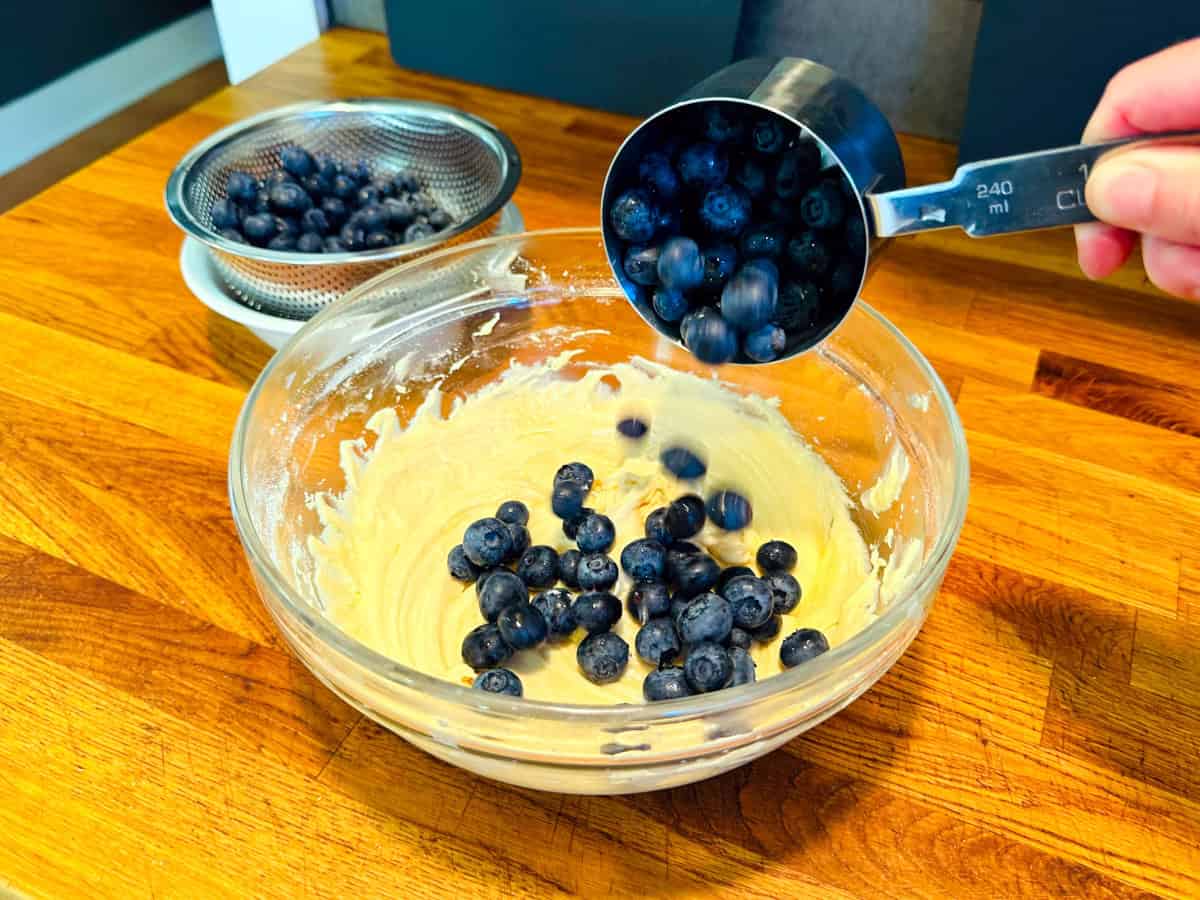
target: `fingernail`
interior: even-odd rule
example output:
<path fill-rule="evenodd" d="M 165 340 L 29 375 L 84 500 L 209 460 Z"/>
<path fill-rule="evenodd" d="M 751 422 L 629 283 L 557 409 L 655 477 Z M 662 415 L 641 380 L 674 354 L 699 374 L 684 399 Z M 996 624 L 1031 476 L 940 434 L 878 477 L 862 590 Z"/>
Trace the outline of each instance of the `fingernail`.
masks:
<path fill-rule="evenodd" d="M 1152 168 L 1136 161 L 1117 158 L 1102 163 L 1097 166 L 1086 184 L 1086 198 L 1089 209 L 1100 219 L 1111 224 L 1136 230 L 1144 230 L 1149 223 L 1159 174 Z"/>

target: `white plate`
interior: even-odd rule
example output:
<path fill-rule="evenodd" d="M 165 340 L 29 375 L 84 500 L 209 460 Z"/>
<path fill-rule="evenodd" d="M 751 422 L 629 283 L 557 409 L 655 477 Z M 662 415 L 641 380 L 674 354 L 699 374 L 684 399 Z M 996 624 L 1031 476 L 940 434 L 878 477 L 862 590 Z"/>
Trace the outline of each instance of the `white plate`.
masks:
<path fill-rule="evenodd" d="M 188 288 L 204 305 L 219 315 L 243 325 L 271 347 L 277 349 L 304 325 L 304 321 L 274 316 L 255 310 L 241 302 L 220 278 L 204 244 L 189 236 L 184 239 L 180 253 L 181 274 Z M 505 207 L 493 236 L 515 233 L 524 230 L 523 218 L 514 203 L 509 203 Z"/>

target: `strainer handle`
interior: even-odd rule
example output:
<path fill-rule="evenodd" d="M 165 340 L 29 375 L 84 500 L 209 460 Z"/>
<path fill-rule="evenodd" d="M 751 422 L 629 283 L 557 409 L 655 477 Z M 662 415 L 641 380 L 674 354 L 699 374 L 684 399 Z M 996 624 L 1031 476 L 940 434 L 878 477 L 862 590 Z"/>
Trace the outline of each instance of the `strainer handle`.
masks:
<path fill-rule="evenodd" d="M 1135 144 L 1158 143 L 1200 144 L 1200 130 L 1135 136 L 1097 144 L 1069 146 L 971 163 L 958 168 L 951 181 L 866 196 L 865 200 L 871 212 L 876 236 L 885 237 L 956 226 L 977 237 L 1078 224 L 1096 220 L 1085 203 L 1084 186 L 1093 165 L 1104 154 Z"/>

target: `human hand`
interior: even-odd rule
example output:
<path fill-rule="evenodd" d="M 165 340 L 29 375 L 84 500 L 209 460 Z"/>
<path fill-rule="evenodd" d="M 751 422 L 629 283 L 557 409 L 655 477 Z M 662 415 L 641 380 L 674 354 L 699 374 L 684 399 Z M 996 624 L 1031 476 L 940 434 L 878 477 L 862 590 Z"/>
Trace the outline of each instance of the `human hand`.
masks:
<path fill-rule="evenodd" d="M 1146 274 L 1162 291 L 1200 301 L 1200 146 L 1148 146 L 1115 153 L 1097 163 L 1086 182 L 1086 204 L 1101 222 L 1075 226 L 1079 264 L 1086 276 L 1096 279 L 1110 275 L 1126 261 L 1140 235 Z M 1111 79 L 1083 134 L 1084 144 L 1131 136 L 1142 133 L 1200 129 L 1200 38 L 1179 44 L 1126 66 Z"/>

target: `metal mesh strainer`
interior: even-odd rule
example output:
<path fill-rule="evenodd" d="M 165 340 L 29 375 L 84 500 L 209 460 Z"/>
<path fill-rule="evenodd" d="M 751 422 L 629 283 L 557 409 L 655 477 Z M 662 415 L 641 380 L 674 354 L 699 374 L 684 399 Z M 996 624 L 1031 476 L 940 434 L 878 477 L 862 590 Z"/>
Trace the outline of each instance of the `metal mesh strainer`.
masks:
<path fill-rule="evenodd" d="M 289 105 L 251 118 L 216 133 L 192 149 L 173 171 L 166 186 L 166 204 L 171 217 L 183 230 L 207 245 L 219 275 L 245 304 L 269 314 L 305 320 L 345 292 L 395 264 L 435 248 L 491 236 L 502 209 L 514 193 L 520 174 L 520 158 L 511 140 L 486 121 L 460 111 L 431 103 L 385 99 L 359 99 Z M 212 203 L 224 196 L 226 179 L 231 170 L 244 170 L 260 178 L 278 166 L 280 149 L 296 143 L 313 153 L 328 153 L 348 163 L 362 159 L 371 166 L 373 175 L 391 175 L 403 169 L 416 174 L 439 205 L 453 216 L 455 224 L 427 240 L 378 250 L 335 254 L 310 254 L 269 250 L 225 240 L 210 225 Z"/>

